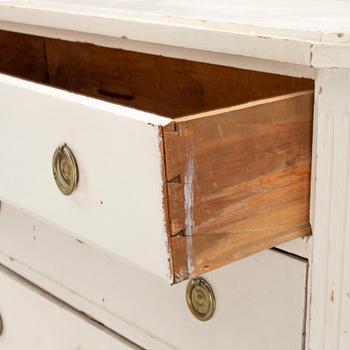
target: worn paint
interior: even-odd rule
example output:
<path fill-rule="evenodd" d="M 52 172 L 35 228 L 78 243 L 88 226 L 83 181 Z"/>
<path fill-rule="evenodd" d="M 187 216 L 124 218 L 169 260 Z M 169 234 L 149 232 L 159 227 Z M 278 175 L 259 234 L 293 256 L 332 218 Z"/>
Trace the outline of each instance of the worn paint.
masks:
<path fill-rule="evenodd" d="M 168 213 L 168 200 L 166 172 L 165 164 L 166 164 L 165 160 L 166 154 L 165 156 L 164 135 L 164 131 L 162 127 L 158 126 L 158 142 L 159 156 L 160 154 L 159 160 L 159 164 L 162 171 L 161 173 L 163 185 L 162 195 L 162 211 L 165 215 L 163 217 L 163 224 L 164 232 L 168 233 L 164 242 L 164 248 L 166 252 L 167 260 L 167 271 L 166 278 L 170 283 L 174 283 L 175 278 L 174 273 L 172 256 L 172 252 L 171 241 L 169 238 L 171 234 L 168 230 L 169 218 L 165 213 Z"/>
<path fill-rule="evenodd" d="M 314 230 L 312 255 L 311 259 L 311 284 L 312 301 L 309 297 L 308 318 L 309 331 L 308 338 L 308 349 L 349 349 L 350 340 L 349 315 L 350 303 L 346 295 L 349 289 L 350 281 L 348 270 L 350 254 L 349 235 L 350 230 L 349 219 L 349 173 L 350 155 L 349 151 L 350 121 L 349 115 L 350 71 L 345 69 L 327 69 L 318 71 L 317 75 L 315 91 L 322 89 L 322 94 L 317 94 L 315 99 L 314 148 L 311 212 L 311 222 Z"/>
<path fill-rule="evenodd" d="M 185 176 L 184 191 L 184 197 L 185 201 L 184 205 L 185 209 L 185 225 L 186 243 L 186 247 L 187 263 L 188 273 L 191 274 L 193 267 L 193 249 L 192 236 L 194 224 L 193 215 L 193 204 L 194 200 L 193 181 L 195 173 L 195 166 L 194 159 L 190 158 L 187 164 L 187 168 Z"/>
<path fill-rule="evenodd" d="M 185 280 L 188 279 L 189 276 L 187 271 L 181 270 L 175 273 L 175 283 L 177 283 Z"/>

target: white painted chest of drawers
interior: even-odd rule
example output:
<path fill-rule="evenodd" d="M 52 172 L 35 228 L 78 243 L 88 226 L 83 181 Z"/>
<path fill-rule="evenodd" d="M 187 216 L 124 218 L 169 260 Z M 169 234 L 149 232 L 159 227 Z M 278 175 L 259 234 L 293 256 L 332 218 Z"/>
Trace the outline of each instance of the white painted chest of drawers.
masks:
<path fill-rule="evenodd" d="M 342 350 L 350 347 L 350 304 L 348 198 L 349 168 L 349 35 L 350 5 L 346 2 L 248 2 L 242 5 L 237 2 L 123 1 L 12 1 L 0 1 L 0 263 L 0 312 L 3 328 L 0 344 L 5 349 L 63 349 L 134 349 L 212 349 L 269 350 L 281 349 Z M 186 281 L 202 275 L 212 286 L 217 306 L 212 319 L 202 322 L 193 317 L 186 304 Z M 71 188 L 71 193 L 62 194 L 56 184 Z"/>

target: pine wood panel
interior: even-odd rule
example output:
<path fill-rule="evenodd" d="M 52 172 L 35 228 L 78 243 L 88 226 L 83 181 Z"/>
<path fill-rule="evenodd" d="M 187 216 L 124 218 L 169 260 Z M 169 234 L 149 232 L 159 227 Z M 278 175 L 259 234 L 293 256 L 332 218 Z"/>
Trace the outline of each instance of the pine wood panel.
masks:
<path fill-rule="evenodd" d="M 164 127 L 164 139 L 169 215 L 169 229 L 171 237 L 174 274 L 177 281 L 196 275 L 291 239 L 311 233 L 309 222 L 309 198 L 312 132 L 313 92 L 302 92 L 194 116 L 179 119 L 171 125 Z"/>
<path fill-rule="evenodd" d="M 22 78 L 36 81 L 45 82 L 48 77 L 48 69 L 46 59 L 45 41 L 42 38 L 34 36 L 8 32 L 4 31 L 0 31 L 0 68 L 1 72 L 12 75 L 18 76 Z"/>
<path fill-rule="evenodd" d="M 98 46 L 90 44 L 47 38 L 25 34 L 0 31 L 0 46 L 1 50 L 0 71 L 13 75 L 111 102 L 174 118 L 239 104 L 255 100 L 312 88 L 313 84 L 311 80 L 197 62 L 192 61 Z"/>
<path fill-rule="evenodd" d="M 50 84 L 91 96 L 166 116 L 176 118 L 181 116 L 239 104 L 246 102 L 310 88 L 312 88 L 313 82 L 307 79 L 296 78 L 197 62 L 154 55 L 109 48 L 83 43 L 74 43 L 60 40 L 46 39 L 47 45 L 47 53 L 50 76 Z"/>

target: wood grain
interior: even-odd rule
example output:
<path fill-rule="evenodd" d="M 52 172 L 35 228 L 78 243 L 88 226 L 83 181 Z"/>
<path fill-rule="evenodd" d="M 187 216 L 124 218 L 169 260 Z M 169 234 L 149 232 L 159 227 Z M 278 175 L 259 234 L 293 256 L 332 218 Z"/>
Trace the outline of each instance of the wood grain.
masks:
<path fill-rule="evenodd" d="M 60 88 L 115 103 L 132 107 L 164 116 L 175 118 L 187 115 L 235 105 L 255 100 L 312 88 L 314 82 L 310 80 L 197 62 L 98 46 L 90 44 L 46 38 L 23 34 L 0 31 L 0 42 L 1 48 L 0 71 Z"/>
<path fill-rule="evenodd" d="M 164 136 L 166 171 L 168 186 L 169 228 L 171 236 L 175 282 L 208 271 L 264 249 L 294 238 L 310 234 L 309 215 L 309 198 L 312 132 L 313 92 L 303 92 L 260 101 L 230 108 L 178 119 L 172 125 L 164 127 Z"/>
<path fill-rule="evenodd" d="M 48 69 L 46 59 L 45 41 L 42 38 L 34 36 L 8 32 L 4 31 L 0 31 L 0 72 L 16 76 L 26 79 L 41 82 L 46 82 L 48 75 Z"/>
<path fill-rule="evenodd" d="M 234 105 L 254 100 L 305 89 L 312 88 L 312 81 L 305 79 L 295 78 L 190 61 L 97 46 L 89 44 L 77 43 L 49 39 L 47 43 L 47 53 L 50 75 L 50 84 L 66 89 L 113 102 L 174 118 L 181 116 Z"/>

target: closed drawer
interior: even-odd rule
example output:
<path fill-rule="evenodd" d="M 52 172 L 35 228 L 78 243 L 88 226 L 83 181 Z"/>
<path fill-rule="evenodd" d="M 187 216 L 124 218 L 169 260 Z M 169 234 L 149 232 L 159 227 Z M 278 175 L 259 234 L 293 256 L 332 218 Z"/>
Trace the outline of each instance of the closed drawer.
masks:
<path fill-rule="evenodd" d="M 1 53 L 0 72 L 18 76 L 0 75 L 1 110 L 0 125 L 0 198 L 70 232 L 81 240 L 93 243 L 114 253 L 161 277 L 176 283 L 288 240 L 311 233 L 308 216 L 313 95 L 311 91 L 297 92 L 312 87 L 311 81 L 113 49 L 13 33 L 0 32 Z M 77 163 L 77 188 L 68 196 L 62 194 L 57 187 L 52 172 L 53 155 L 58 146 L 67 144 Z M 72 174 L 73 168 L 58 162 L 60 174 Z"/>
<path fill-rule="evenodd" d="M 3 332 L 0 336 L 0 346 L 2 350 L 15 350 L 26 349 L 45 350 L 49 349 L 56 350 L 99 349 L 114 350 L 141 349 L 107 330 L 100 326 L 90 321 L 61 302 L 41 291 L 0 265 L 0 311 Z"/>
<path fill-rule="evenodd" d="M 169 286 L 167 282 L 133 265 L 114 257 L 95 247 L 80 243 L 70 236 L 8 206 L 4 204 L 0 224 L 0 261 L 60 298 L 91 315 L 99 321 L 145 348 L 155 350 L 173 349 L 210 350 L 214 349 L 227 350 L 235 349 L 244 350 L 303 350 L 303 336 L 305 321 L 305 301 L 307 278 L 307 262 L 273 250 L 265 251 L 204 275 L 205 279 L 210 283 L 216 297 L 216 311 L 210 320 L 203 322 L 196 319 L 189 310 L 186 304 L 186 283 Z"/>

